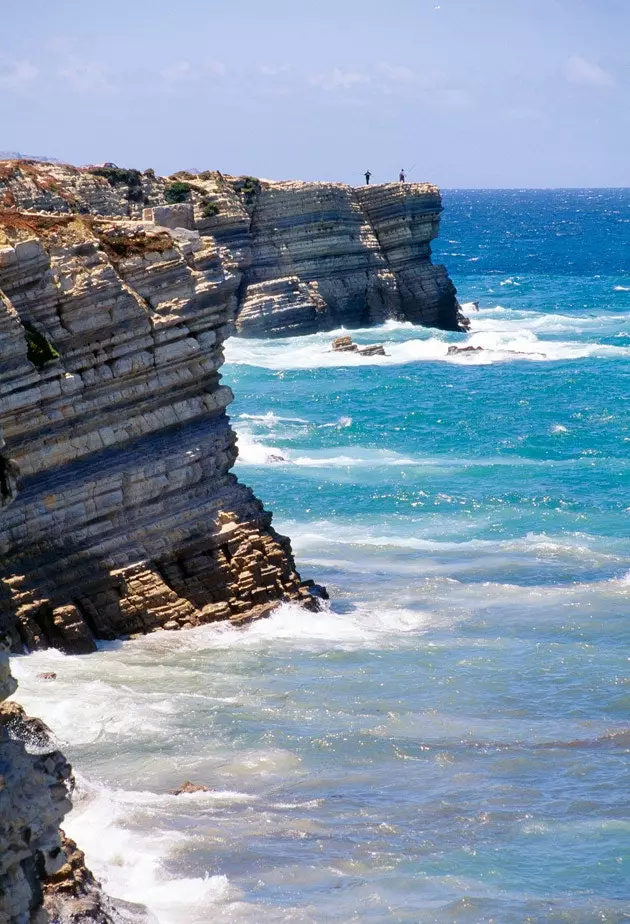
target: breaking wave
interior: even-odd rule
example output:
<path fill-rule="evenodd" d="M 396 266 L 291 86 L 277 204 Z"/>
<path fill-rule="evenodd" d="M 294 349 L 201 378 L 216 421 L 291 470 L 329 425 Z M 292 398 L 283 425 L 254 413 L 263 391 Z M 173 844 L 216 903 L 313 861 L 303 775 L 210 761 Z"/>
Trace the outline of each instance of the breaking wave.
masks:
<path fill-rule="evenodd" d="M 341 329 L 327 333 L 274 341 L 232 338 L 226 343 L 226 362 L 282 370 L 319 368 L 323 367 L 384 366 L 420 362 L 443 362 L 468 365 L 484 365 L 517 361 L 546 362 L 584 359 L 589 357 L 606 358 L 630 357 L 630 348 L 599 342 L 598 338 L 615 336 L 624 331 L 630 335 L 630 313 L 613 313 L 602 315 L 564 315 L 521 310 L 515 311 L 498 306 L 470 313 L 471 329 L 467 336 L 455 335 L 418 327 L 406 322 L 388 322 L 380 327 L 348 331 Z M 349 333 L 361 344 L 372 342 L 383 343 L 387 355 L 364 357 L 354 353 L 339 353 L 331 351 L 331 343 L 334 338 Z M 555 339 L 560 334 L 568 334 L 572 339 Z"/>

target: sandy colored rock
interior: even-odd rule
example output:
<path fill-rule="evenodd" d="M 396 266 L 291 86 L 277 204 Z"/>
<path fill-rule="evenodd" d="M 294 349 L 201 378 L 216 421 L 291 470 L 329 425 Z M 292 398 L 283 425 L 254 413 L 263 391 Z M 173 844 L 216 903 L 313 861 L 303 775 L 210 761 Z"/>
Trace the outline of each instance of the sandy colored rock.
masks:
<path fill-rule="evenodd" d="M 353 352 L 358 350 L 357 344 L 355 344 L 350 336 L 341 336 L 333 340 L 331 346 L 333 352 Z"/>

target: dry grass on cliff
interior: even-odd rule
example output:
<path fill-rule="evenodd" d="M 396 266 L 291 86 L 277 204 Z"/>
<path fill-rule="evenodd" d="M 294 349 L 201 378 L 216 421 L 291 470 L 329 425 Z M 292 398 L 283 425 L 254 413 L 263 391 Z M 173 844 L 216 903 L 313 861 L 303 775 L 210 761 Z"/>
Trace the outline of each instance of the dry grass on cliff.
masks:
<path fill-rule="evenodd" d="M 29 213 L 0 208 L 0 244 L 12 244 L 30 238 L 39 238 L 46 242 L 54 242 L 70 245 L 84 241 L 96 239 L 112 263 L 153 252 L 162 253 L 174 247 L 172 237 L 165 231 L 148 232 L 142 229 L 113 224 L 110 219 L 98 219 L 93 217 L 73 214 L 56 214 Z"/>
<path fill-rule="evenodd" d="M 38 237 L 48 241 L 53 235 L 69 236 L 73 238 L 77 236 L 92 236 L 90 220 L 82 216 L 61 214 L 57 213 L 48 215 L 36 213 L 29 213 L 19 212 L 12 209 L 0 209 L 0 239 L 7 243 L 11 243 L 31 237 Z"/>
<path fill-rule="evenodd" d="M 162 253 L 174 246 L 172 237 L 166 232 L 147 233 L 143 230 L 135 231 L 100 229 L 95 226 L 94 230 L 99 241 L 112 263 L 136 256 L 140 256 L 153 252 Z"/>

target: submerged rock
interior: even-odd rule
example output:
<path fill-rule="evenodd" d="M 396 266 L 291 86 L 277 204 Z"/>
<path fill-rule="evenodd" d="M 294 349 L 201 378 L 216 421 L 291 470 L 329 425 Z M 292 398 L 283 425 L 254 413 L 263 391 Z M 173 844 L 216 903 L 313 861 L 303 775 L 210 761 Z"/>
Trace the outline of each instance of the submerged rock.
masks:
<path fill-rule="evenodd" d="M 483 351 L 484 348 L 480 346 L 475 346 L 469 345 L 467 346 L 449 345 L 447 351 L 447 355 L 453 355 L 463 353 L 470 353 Z"/>
<path fill-rule="evenodd" d="M 387 356 L 383 344 L 373 344 L 361 346 L 353 342 L 351 336 L 344 336 L 333 339 L 331 347 L 333 352 L 355 352 L 359 355 L 366 356 L 380 355 Z"/>
<path fill-rule="evenodd" d="M 206 792 L 215 791 L 203 784 L 196 784 L 189 781 L 185 781 L 180 787 L 170 790 L 169 789 L 169 794 L 178 796 L 177 795 L 201 792 Z"/>

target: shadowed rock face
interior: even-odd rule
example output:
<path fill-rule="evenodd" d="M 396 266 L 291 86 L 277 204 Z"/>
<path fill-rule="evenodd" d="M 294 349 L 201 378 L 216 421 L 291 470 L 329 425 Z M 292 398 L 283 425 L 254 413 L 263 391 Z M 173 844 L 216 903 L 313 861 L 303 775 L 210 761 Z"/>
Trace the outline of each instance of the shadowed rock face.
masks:
<path fill-rule="evenodd" d="M 427 183 L 373 185 L 356 188 L 334 183 L 273 182 L 246 177 L 229 177 L 212 170 L 198 175 L 182 173 L 167 179 L 148 172 L 130 177 L 135 185 L 125 184 L 129 171 L 110 172 L 109 178 L 65 165 L 0 162 L 0 205 L 47 211 L 73 211 L 120 217 L 144 218 L 162 226 L 195 229 L 224 246 L 224 258 L 239 282 L 234 315 L 239 336 L 280 337 L 333 329 L 341 325 L 349 328 L 381 323 L 390 318 L 451 330 L 462 329 L 466 324 L 445 267 L 432 265 L 430 243 L 437 235 L 442 207 L 439 189 Z M 185 183 L 187 204 L 168 205 L 174 182 Z"/>
<path fill-rule="evenodd" d="M 15 648 L 57 646 L 69 652 L 90 652 L 95 640 L 162 628 L 175 629 L 219 619 L 243 620 L 263 613 L 283 598 L 313 602 L 296 573 L 288 540 L 276 534 L 259 500 L 229 472 L 236 458 L 235 437 L 224 412 L 233 395 L 219 380 L 223 340 L 231 333 L 238 279 L 214 238 L 184 231 L 145 230 L 136 222 L 0 213 L 0 456 L 2 464 L 0 523 L 0 626 L 11 631 Z"/>

